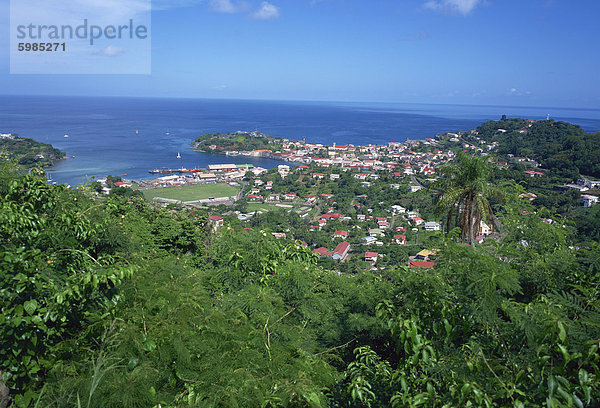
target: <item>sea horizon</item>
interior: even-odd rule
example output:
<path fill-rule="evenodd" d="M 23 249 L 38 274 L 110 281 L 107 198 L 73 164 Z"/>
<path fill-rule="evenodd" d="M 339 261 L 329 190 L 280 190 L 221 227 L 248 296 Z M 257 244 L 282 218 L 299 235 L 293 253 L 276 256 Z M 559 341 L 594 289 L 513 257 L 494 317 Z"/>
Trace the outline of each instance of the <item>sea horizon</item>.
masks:
<path fill-rule="evenodd" d="M 14 133 L 46 143 L 65 151 L 69 157 L 46 170 L 54 181 L 73 185 L 110 175 L 136 180 L 154 178 L 148 171 L 157 168 L 197 168 L 219 163 L 251 164 L 267 168 L 275 167 L 283 162 L 269 159 L 227 156 L 193 151 L 189 145 L 196 137 L 204 133 L 258 130 L 272 136 L 323 144 L 379 144 L 405 141 L 407 137 L 413 140 L 421 140 L 443 132 L 469 130 L 488 120 L 498 120 L 503 115 L 539 120 L 547 117 L 579 125 L 588 132 L 600 131 L 600 109 L 592 108 L 446 104 L 391 102 L 367 102 L 224 99 L 205 98 L 74 96 L 14 95 L 0 99 L 0 133 Z"/>

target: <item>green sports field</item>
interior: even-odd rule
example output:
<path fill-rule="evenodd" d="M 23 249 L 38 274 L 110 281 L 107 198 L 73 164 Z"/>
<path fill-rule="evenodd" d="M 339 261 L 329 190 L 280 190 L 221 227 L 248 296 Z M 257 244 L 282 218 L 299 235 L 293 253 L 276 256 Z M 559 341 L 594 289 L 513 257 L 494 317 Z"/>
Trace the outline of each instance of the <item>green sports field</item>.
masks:
<path fill-rule="evenodd" d="M 240 188 L 221 183 L 216 184 L 194 185 L 166 187 L 144 190 L 143 192 L 144 196 L 147 200 L 151 200 L 156 197 L 184 201 L 182 202 L 206 199 L 213 197 L 217 198 L 222 197 L 232 197 L 237 195 L 240 190 Z"/>

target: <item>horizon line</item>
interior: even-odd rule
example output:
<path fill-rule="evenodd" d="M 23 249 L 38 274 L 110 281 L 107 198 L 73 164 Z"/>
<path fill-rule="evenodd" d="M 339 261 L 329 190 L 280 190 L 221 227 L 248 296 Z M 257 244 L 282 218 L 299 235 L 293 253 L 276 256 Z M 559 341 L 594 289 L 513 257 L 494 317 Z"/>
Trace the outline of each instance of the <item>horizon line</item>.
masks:
<path fill-rule="evenodd" d="M 124 95 L 91 95 L 69 94 L 6 94 L 0 93 L 1 97 L 54 97 L 77 98 L 96 98 L 151 99 L 173 99 L 196 100 L 242 101 L 273 102 L 294 102 L 317 103 L 345 103 L 358 104 L 362 103 L 377 104 L 395 104 L 418 105 L 434 105 L 457 106 L 503 107 L 518 108 L 553 109 L 587 110 L 592 111 L 600 111 L 600 107 L 562 106 L 544 106 L 522 105 L 510 105 L 502 104 L 482 103 L 478 104 L 474 103 L 411 102 L 364 100 L 341 100 L 319 99 L 283 99 L 261 98 L 223 97 L 180 96 L 146 96 Z"/>

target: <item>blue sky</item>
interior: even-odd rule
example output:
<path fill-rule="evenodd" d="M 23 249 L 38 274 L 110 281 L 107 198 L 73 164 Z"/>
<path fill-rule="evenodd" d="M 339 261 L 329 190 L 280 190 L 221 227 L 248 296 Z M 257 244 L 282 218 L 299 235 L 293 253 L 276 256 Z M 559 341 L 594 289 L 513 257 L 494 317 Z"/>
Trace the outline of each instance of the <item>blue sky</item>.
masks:
<path fill-rule="evenodd" d="M 152 16 L 152 75 L 9 75 L 9 1 L 0 0 L 0 94 L 104 95 L 309 100 L 368 101 L 583 107 L 600 108 L 600 51 L 600 31 L 597 27 L 600 5 L 596 0 L 284 0 L 154 0 Z M 115 8 L 137 0 L 115 1 Z M 121 58 L 117 54 L 106 58 Z"/>

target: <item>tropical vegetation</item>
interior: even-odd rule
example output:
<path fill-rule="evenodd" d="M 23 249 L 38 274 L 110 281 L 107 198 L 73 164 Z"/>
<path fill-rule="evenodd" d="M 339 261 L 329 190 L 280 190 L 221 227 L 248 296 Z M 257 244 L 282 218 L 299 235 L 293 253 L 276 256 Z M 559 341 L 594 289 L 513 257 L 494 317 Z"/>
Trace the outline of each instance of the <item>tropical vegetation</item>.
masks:
<path fill-rule="evenodd" d="M 119 194 L 97 197 L 91 185 L 76 189 L 47 184 L 42 171 L 28 172 L 4 160 L 0 165 L 0 370 L 14 407 L 591 407 L 600 404 L 600 251 L 594 240 L 576 248 L 567 222 L 547 222 L 520 193 L 519 186 L 503 187 L 504 200 L 494 211 L 503 228 L 502 238 L 476 246 L 465 244 L 459 224 L 435 242 L 439 262 L 434 269 L 420 270 L 398 264 L 373 272 L 368 269 L 342 273 L 321 266 L 311 251 L 294 242 L 274 239 L 257 219 L 252 229 L 229 223 L 220 227 L 208 221 L 210 210 L 153 208 L 139 196 Z M 447 175 L 451 179 L 464 166 L 479 175 L 470 183 L 448 185 L 470 194 L 488 195 L 488 169 L 481 162 L 463 157 Z M 484 205 L 470 214 L 485 215 Z M 289 213 L 278 215 L 287 220 L 295 217 Z"/>

